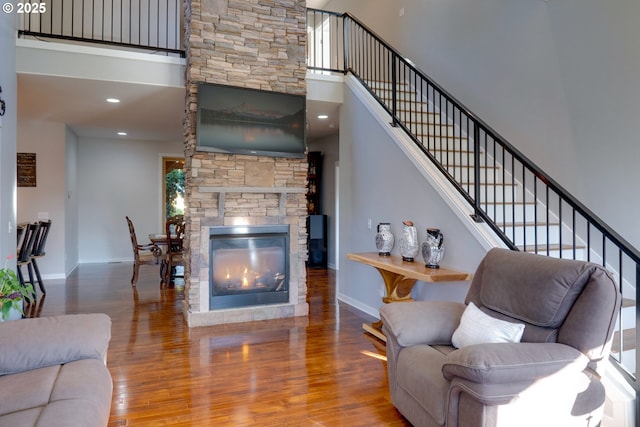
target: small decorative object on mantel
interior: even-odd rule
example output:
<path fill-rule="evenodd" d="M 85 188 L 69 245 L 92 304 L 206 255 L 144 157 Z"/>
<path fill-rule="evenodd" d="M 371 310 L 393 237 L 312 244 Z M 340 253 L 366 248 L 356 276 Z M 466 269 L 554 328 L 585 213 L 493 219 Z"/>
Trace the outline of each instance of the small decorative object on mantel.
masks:
<path fill-rule="evenodd" d="M 400 251 L 403 261 L 409 262 L 413 262 L 416 255 L 418 253 L 419 247 L 416 228 L 414 226 L 412 221 L 403 221 L 403 233 L 400 240 Z"/>
<path fill-rule="evenodd" d="M 422 252 L 423 258 L 426 264 L 424 265 L 428 268 L 436 269 L 439 268 L 439 263 L 442 259 L 445 251 L 443 233 L 437 228 L 427 228 L 427 237 L 422 246 Z"/>
<path fill-rule="evenodd" d="M 14 255 L 9 255 L 5 261 L 5 266 L 0 269 L 0 322 L 11 320 L 16 320 L 22 318 L 23 312 L 23 301 L 32 302 L 33 287 L 30 283 L 22 286 L 15 272 L 7 268 L 7 263 Z"/>
<path fill-rule="evenodd" d="M 375 242 L 380 256 L 390 256 L 394 243 L 394 236 L 391 232 L 391 228 L 390 223 L 379 223 L 377 227 L 377 232 Z"/>

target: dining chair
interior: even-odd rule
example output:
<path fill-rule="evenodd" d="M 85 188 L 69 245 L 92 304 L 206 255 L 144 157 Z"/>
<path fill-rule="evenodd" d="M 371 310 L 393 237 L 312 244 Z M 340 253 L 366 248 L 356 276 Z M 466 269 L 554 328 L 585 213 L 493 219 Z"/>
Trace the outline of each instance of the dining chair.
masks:
<path fill-rule="evenodd" d="M 183 215 L 177 215 L 168 219 L 167 218 L 165 229 L 167 237 L 167 248 L 164 263 L 162 283 L 167 286 L 174 281 L 175 277 L 184 277 L 184 275 L 176 275 L 176 266 L 180 265 L 184 266 L 183 245 L 184 231 L 185 225 Z"/>
<path fill-rule="evenodd" d="M 133 275 L 131 281 L 132 286 L 135 286 L 137 282 L 140 265 L 150 264 L 158 264 L 158 260 L 162 252 L 160 248 L 156 245 L 151 243 L 141 245 L 138 243 L 133 223 L 129 217 L 125 216 L 128 225 L 134 256 Z"/>
<path fill-rule="evenodd" d="M 18 224 L 16 229 L 17 239 L 17 248 L 19 249 L 21 244 L 24 231 L 25 228 L 25 224 Z"/>
<path fill-rule="evenodd" d="M 30 276 L 31 278 L 33 274 L 32 270 L 35 271 L 35 275 L 40 289 L 43 294 L 46 294 L 46 292 L 41 276 L 37 262 L 37 259 L 44 257 L 46 255 L 45 250 L 47 239 L 51 226 L 51 220 L 46 221 L 40 221 L 38 231 L 36 235 L 30 258 L 30 262 L 28 266 Z"/>
<path fill-rule="evenodd" d="M 20 282 L 22 286 L 26 286 L 22 269 L 23 266 L 27 266 L 27 270 L 29 275 L 29 283 L 34 284 L 33 272 L 30 267 L 31 261 L 31 256 L 36 240 L 40 226 L 40 223 L 31 223 L 23 225 L 22 238 L 21 244 L 17 252 L 16 271 Z M 35 300 L 35 287 L 33 290 L 34 298 Z"/>

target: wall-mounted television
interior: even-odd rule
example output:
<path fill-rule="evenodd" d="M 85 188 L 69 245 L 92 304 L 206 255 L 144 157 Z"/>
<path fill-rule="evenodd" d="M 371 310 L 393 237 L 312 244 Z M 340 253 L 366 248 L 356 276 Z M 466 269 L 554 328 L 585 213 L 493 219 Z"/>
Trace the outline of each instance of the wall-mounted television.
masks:
<path fill-rule="evenodd" d="M 305 132 L 305 121 L 306 101 L 305 96 L 207 83 L 199 83 L 198 88 L 197 129 L 196 127 L 197 143 L 196 149 L 206 151 L 280 157 L 289 157 L 304 158 L 306 149 Z"/>

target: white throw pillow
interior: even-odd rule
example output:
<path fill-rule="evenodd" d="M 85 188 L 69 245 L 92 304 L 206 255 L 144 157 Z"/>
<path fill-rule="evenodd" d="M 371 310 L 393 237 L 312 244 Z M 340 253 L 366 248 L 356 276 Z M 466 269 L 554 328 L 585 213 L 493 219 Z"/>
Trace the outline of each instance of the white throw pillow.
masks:
<path fill-rule="evenodd" d="M 452 336 L 452 343 L 454 347 L 461 348 L 469 345 L 487 343 L 520 342 L 523 334 L 525 325 L 513 323 L 494 318 L 484 313 L 470 301 L 461 318 L 460 324 Z"/>

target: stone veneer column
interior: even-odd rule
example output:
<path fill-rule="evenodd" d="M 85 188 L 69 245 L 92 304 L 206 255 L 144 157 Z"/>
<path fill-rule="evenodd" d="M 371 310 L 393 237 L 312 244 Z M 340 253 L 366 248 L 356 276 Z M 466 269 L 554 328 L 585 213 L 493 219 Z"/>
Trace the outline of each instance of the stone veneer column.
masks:
<path fill-rule="evenodd" d="M 309 312 L 306 300 L 306 168 L 306 159 L 293 159 L 221 154 L 196 151 L 197 83 L 207 82 L 294 94 L 306 94 L 306 1 L 284 0 L 185 0 L 185 47 L 187 54 L 186 76 L 185 163 L 187 255 L 184 312 L 190 326 L 305 315 Z M 291 233 L 290 272 L 290 304 L 277 307 L 262 307 L 246 310 L 224 310 L 208 312 L 209 269 L 208 262 L 209 226 L 239 224 L 289 224 Z"/>

